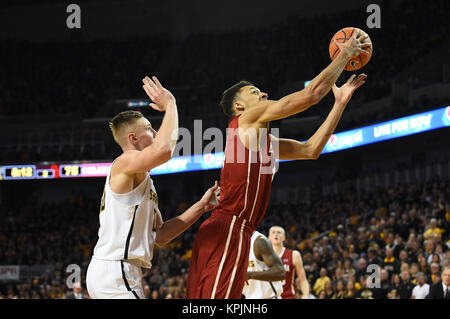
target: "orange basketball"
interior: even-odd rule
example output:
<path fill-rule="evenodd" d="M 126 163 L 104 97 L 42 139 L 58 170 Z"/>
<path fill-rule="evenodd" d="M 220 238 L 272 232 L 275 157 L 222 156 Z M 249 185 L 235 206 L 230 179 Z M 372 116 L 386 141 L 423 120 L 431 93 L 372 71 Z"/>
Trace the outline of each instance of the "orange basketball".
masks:
<path fill-rule="evenodd" d="M 338 31 L 333 37 L 330 42 L 329 49 L 329 53 L 332 60 L 338 55 L 340 50 L 337 46 L 333 41 L 336 40 L 339 42 L 344 43 L 348 40 L 359 30 L 362 35 L 367 35 L 367 33 L 360 29 L 352 27 L 347 27 Z M 373 49 L 373 44 L 367 47 L 362 48 L 370 53 L 368 54 L 364 53 L 360 53 L 357 57 L 350 59 L 344 70 L 351 71 L 355 71 L 363 67 L 367 64 L 371 57 Z"/>

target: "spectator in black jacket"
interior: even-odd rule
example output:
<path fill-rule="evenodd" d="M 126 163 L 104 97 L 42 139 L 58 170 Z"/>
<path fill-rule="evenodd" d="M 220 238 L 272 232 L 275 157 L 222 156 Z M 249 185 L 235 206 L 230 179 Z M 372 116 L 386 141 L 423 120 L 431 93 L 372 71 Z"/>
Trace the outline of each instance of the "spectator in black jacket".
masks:
<path fill-rule="evenodd" d="M 441 276 L 441 281 L 431 285 L 427 299 L 450 299 L 450 266 L 446 266 L 443 270 Z"/>
<path fill-rule="evenodd" d="M 413 288 L 414 290 L 414 285 L 410 280 L 410 275 L 408 271 L 403 271 L 401 274 L 401 282 L 399 286 L 398 291 L 401 300 L 402 299 L 411 299 L 412 293 Z"/>
<path fill-rule="evenodd" d="M 392 248 L 386 248 L 385 252 L 385 256 L 384 260 L 382 264 L 384 269 L 388 271 L 390 277 L 394 273 L 399 273 L 400 269 L 400 265 L 398 260 L 394 257 Z"/>

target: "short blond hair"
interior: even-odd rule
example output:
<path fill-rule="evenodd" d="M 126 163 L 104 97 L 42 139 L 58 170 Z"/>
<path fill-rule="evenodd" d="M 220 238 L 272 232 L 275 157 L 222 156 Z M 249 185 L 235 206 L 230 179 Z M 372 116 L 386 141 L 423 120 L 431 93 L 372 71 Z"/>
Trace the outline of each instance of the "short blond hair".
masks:
<path fill-rule="evenodd" d="M 109 123 L 109 127 L 111 130 L 114 139 L 117 144 L 121 145 L 120 138 L 119 140 L 120 134 L 120 132 L 125 126 L 134 124 L 135 122 L 143 117 L 142 113 L 138 111 L 129 110 L 118 113 Z"/>

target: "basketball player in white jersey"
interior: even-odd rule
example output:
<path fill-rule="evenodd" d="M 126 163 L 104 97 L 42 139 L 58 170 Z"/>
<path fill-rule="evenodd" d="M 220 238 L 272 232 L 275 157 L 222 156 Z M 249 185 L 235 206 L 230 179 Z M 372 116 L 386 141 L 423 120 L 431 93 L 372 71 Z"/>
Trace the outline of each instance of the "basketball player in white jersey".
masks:
<path fill-rule="evenodd" d="M 175 99 L 171 93 L 160 84 L 155 76 L 152 80 L 147 77 L 143 80 L 145 91 L 153 102 L 149 105 L 156 110 L 166 112 L 158 133 L 153 129 L 149 121 L 136 111 L 123 111 L 112 119 L 110 126 L 114 139 L 121 147 L 124 152 L 112 164 L 108 173 L 101 202 L 99 238 L 88 268 L 86 282 L 89 295 L 93 299 L 119 298 L 123 299 L 144 298 L 141 267 L 150 268 L 154 245 L 164 245 L 179 235 L 189 227 L 205 212 L 217 205 L 216 194 L 218 190 L 217 182 L 204 195 L 201 199 L 182 214 L 164 223 L 158 207 L 158 199 L 153 182 L 149 175 L 151 169 L 169 160 L 174 150 L 178 134 L 178 113 Z"/>
<path fill-rule="evenodd" d="M 251 238 L 251 245 L 247 274 L 247 278 L 242 293 L 246 299 L 281 299 L 281 295 L 283 291 L 283 281 L 285 278 L 285 272 L 282 261 L 273 249 L 271 244 L 267 237 L 258 231 L 254 231 Z"/>
<path fill-rule="evenodd" d="M 294 279 L 295 273 L 299 282 L 298 285 L 302 293 L 302 299 L 309 299 L 310 293 L 310 287 L 306 277 L 302 259 L 299 251 L 285 248 L 283 244 L 286 239 L 284 229 L 279 226 L 272 226 L 269 230 L 269 234 L 268 238 L 271 243 L 276 254 L 281 258 L 286 272 L 286 276 L 283 289 L 282 299 L 294 299 L 297 283 Z"/>

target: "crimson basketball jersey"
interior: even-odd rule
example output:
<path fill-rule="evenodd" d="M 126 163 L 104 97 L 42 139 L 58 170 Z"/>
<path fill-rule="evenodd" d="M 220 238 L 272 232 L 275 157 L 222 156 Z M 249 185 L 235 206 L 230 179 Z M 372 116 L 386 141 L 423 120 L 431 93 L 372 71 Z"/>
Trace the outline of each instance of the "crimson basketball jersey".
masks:
<path fill-rule="evenodd" d="M 295 269 L 293 263 L 293 250 L 285 248 L 283 248 L 282 253 L 281 251 L 280 257 L 283 263 L 286 274 L 286 279 L 283 286 L 283 291 L 282 296 L 281 294 L 282 299 L 291 299 L 295 298 L 294 279 L 295 273 Z"/>
<path fill-rule="evenodd" d="M 272 144 L 268 129 L 261 131 L 259 151 L 253 151 L 246 148 L 239 137 L 238 130 L 238 125 L 239 115 L 234 117 L 230 120 L 228 128 L 224 162 L 221 172 L 220 183 L 220 200 L 219 204 L 215 209 L 216 212 L 232 215 L 236 215 L 240 220 L 246 220 L 247 225 L 256 228 L 265 214 L 268 205 L 273 177 L 276 171 L 276 163 Z"/>

